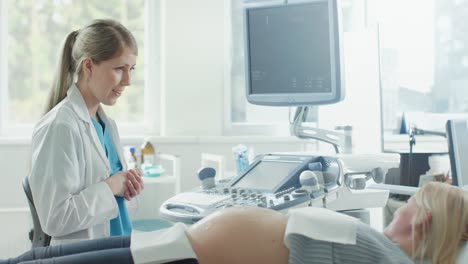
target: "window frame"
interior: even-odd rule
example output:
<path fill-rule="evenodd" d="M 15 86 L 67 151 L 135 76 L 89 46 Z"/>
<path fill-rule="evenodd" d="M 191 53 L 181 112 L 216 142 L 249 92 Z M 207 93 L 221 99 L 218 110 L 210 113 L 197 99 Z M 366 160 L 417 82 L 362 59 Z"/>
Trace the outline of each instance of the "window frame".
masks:
<path fill-rule="evenodd" d="M 8 81 L 8 76 L 7 71 L 8 61 L 7 56 L 8 41 L 1 41 L 7 39 L 8 29 L 8 17 L 6 5 L 7 5 L 6 1 L 0 1 L 0 24 L 4 26 L 0 27 L 0 136 L 5 135 L 6 131 L 5 124 L 7 119 L 8 113 L 8 109 L 7 105 L 8 101 L 8 89 L 2 87 L 7 87 Z M 1 58 L 6 58 L 2 60 Z"/>
<path fill-rule="evenodd" d="M 160 48 L 153 47 L 160 47 L 161 19 L 161 1 L 144 0 L 144 13 L 145 41 L 144 54 L 146 55 L 145 60 L 144 79 L 145 77 L 144 96 L 143 121 L 134 123 L 126 122 L 118 122 L 120 137 L 131 137 L 152 136 L 160 134 L 160 107 L 161 103 L 160 92 L 160 61 L 161 55 Z M 8 106 L 9 101 L 8 72 L 8 33 L 9 29 L 8 24 L 8 1 L 0 1 L 0 40 L 0 138 L 30 138 L 35 124 L 36 123 L 12 124 L 8 122 L 9 113 Z"/>

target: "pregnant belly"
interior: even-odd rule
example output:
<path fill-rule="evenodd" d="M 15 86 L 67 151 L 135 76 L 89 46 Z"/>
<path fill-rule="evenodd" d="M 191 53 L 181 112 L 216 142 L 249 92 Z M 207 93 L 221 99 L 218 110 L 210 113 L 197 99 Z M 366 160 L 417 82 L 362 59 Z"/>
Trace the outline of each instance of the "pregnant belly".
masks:
<path fill-rule="evenodd" d="M 287 221 L 287 217 L 282 214 L 268 209 L 256 208 L 234 207 L 217 212 L 201 220 L 189 228 L 188 233 L 189 240 L 198 258 L 199 263 L 203 264 L 220 263 L 228 264 L 233 263 L 240 263 L 244 264 L 253 263 L 284 264 L 288 263 L 288 251 L 283 242 L 285 228 Z"/>

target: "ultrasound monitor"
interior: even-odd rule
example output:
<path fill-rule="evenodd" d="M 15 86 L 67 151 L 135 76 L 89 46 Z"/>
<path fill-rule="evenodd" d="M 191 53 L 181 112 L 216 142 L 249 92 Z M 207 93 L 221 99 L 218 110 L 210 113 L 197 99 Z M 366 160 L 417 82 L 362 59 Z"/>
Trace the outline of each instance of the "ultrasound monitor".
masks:
<path fill-rule="evenodd" d="M 299 161 L 288 161 L 266 160 L 262 160 L 249 172 L 247 177 L 242 178 L 232 187 L 250 188 L 254 188 L 271 191 L 281 182 L 303 162 Z"/>
<path fill-rule="evenodd" d="M 448 146 L 450 160 L 452 179 L 452 184 L 458 186 L 463 186 L 468 185 L 468 119 L 457 119 L 455 120 L 448 120 L 446 125 Z"/>
<path fill-rule="evenodd" d="M 246 77 L 246 92 L 247 100 L 252 104 L 276 106 L 304 106 L 336 103 L 344 99 L 344 83 L 342 61 L 341 29 L 338 2 L 337 0 L 309 0 L 296 3 L 271 4 L 273 3 L 245 8 L 244 18 Z"/>

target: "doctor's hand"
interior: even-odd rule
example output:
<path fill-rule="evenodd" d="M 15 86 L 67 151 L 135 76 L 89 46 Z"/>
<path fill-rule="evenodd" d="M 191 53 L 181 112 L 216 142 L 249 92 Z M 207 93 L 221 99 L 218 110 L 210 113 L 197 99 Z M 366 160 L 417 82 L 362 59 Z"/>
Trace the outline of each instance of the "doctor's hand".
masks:
<path fill-rule="evenodd" d="M 110 177 L 105 180 L 105 181 L 109 186 L 112 192 L 115 196 L 124 196 L 125 194 L 128 190 L 127 184 L 128 180 L 127 175 L 127 171 L 119 171 L 114 174 Z"/>
<path fill-rule="evenodd" d="M 131 169 L 127 171 L 127 177 L 128 181 L 126 182 L 127 186 L 127 190 L 124 194 L 124 197 L 129 201 L 134 197 L 138 195 L 144 188 L 144 183 L 143 183 L 141 171 L 137 169 Z"/>

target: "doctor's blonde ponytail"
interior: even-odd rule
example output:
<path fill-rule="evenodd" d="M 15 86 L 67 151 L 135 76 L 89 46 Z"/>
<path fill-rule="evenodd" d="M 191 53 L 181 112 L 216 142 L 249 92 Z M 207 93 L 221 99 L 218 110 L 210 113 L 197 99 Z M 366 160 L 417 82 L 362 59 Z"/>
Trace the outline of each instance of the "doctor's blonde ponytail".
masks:
<path fill-rule="evenodd" d="M 92 21 L 89 25 L 82 29 L 71 32 L 65 39 L 62 51 L 58 61 L 58 67 L 49 97 L 47 106 L 46 113 L 52 109 L 66 97 L 68 89 L 80 74 L 82 61 L 86 58 L 91 58 L 95 64 L 111 59 L 120 55 L 124 48 L 128 48 L 132 51 L 134 55 L 138 55 L 138 49 L 136 41 L 132 33 L 120 23 L 114 20 L 108 19 L 98 19 Z"/>
<path fill-rule="evenodd" d="M 75 41 L 79 31 L 76 30 L 71 32 L 65 39 L 61 55 L 59 57 L 57 68 L 58 68 L 56 73 L 50 93 L 46 110 L 46 113 L 52 109 L 56 105 L 66 97 L 67 91 L 70 86 L 73 83 L 75 63 L 72 56 L 72 52 Z"/>

